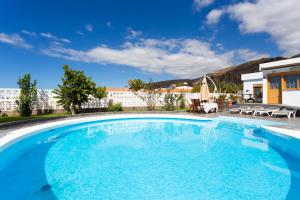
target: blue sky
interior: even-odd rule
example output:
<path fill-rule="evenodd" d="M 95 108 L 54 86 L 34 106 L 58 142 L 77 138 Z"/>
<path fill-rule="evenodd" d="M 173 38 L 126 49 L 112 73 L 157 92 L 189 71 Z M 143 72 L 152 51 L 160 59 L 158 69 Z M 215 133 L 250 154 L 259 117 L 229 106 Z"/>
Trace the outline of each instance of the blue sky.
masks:
<path fill-rule="evenodd" d="M 74 1 L 53 0 L 49 1 L 29 0 L 0 0 L 0 68 L 1 72 L 0 87 L 16 87 L 16 79 L 25 73 L 31 73 L 33 78 L 37 80 L 39 88 L 54 88 L 58 84 L 63 73 L 62 66 L 67 63 L 73 68 L 82 70 L 100 85 L 105 85 L 109 87 L 122 87 L 126 85 L 128 79 L 135 78 L 162 80 L 178 78 L 194 78 L 206 73 L 228 66 L 261 57 L 278 56 L 289 56 L 300 52 L 299 5 L 295 0 L 280 1 L 276 0 L 241 1 L 203 0 L 97 0 Z"/>

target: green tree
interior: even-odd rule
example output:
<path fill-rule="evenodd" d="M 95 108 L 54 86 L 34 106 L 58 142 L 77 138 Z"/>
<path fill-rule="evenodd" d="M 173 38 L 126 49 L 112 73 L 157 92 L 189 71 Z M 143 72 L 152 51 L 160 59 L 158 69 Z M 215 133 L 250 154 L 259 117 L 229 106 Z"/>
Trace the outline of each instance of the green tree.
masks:
<path fill-rule="evenodd" d="M 79 112 L 83 103 L 85 103 L 89 100 L 91 96 L 100 99 L 104 98 L 106 95 L 106 87 L 96 87 L 96 83 L 91 80 L 91 77 L 86 76 L 83 71 L 75 70 L 71 69 L 68 65 L 63 66 L 64 71 L 64 75 L 62 79 L 62 84 L 58 84 L 58 89 L 55 89 L 54 92 L 57 96 L 59 104 L 63 106 L 66 111 L 72 114 L 75 114 Z"/>
<path fill-rule="evenodd" d="M 155 109 L 156 105 L 159 100 L 161 96 L 161 90 L 156 88 L 155 87 L 152 83 L 151 78 L 148 84 L 146 84 L 140 79 L 130 79 L 132 80 L 128 80 L 128 83 L 129 87 L 134 93 L 136 95 L 144 101 L 147 105 L 147 109 L 150 111 L 156 110 Z"/>
<path fill-rule="evenodd" d="M 140 79 L 131 79 L 129 80 L 128 81 L 129 89 L 130 89 L 135 92 L 137 92 L 145 87 L 145 83 Z"/>
<path fill-rule="evenodd" d="M 31 116 L 32 115 L 32 111 L 37 101 L 37 86 L 36 88 L 37 83 L 35 79 L 32 83 L 31 79 L 31 75 L 29 74 L 25 74 L 21 79 L 20 77 L 17 83 L 19 85 L 20 89 L 20 93 L 19 98 L 20 99 L 15 102 L 18 104 L 18 111 L 20 115 L 20 116 L 25 117 Z"/>
<path fill-rule="evenodd" d="M 200 91 L 200 85 L 194 85 L 192 89 L 192 92 L 195 93 L 199 93 Z"/>
<path fill-rule="evenodd" d="M 99 99 L 100 100 L 106 97 L 107 95 L 106 89 L 108 88 L 101 86 L 103 87 L 99 86 L 101 87 L 96 87 L 94 92 L 93 95 L 94 97 Z"/>
<path fill-rule="evenodd" d="M 229 83 L 223 82 L 220 84 L 221 92 L 226 93 L 236 93 L 240 90 L 240 86 L 234 83 L 228 82 Z"/>

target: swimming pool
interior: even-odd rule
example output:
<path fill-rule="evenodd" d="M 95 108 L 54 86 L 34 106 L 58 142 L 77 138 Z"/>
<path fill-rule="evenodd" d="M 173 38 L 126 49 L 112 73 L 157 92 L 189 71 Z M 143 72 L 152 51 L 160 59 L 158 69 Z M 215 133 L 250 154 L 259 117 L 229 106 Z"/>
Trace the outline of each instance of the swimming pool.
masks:
<path fill-rule="evenodd" d="M 0 199 L 112 199 L 241 199 L 297 199 L 300 194 L 300 160 L 296 153 L 288 150 L 293 145 L 298 146 L 299 140 L 279 136 L 259 127 L 271 122 L 233 120 L 229 118 L 206 119 L 198 118 L 182 118 L 159 117 L 151 117 L 96 120 L 61 126 L 38 131 L 24 138 L 16 140 L 2 148 L 0 154 Z"/>

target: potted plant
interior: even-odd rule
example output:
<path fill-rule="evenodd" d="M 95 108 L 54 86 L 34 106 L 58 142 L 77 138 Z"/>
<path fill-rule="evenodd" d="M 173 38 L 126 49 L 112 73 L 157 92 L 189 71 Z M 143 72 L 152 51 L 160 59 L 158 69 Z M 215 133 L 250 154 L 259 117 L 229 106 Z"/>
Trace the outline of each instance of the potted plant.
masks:
<path fill-rule="evenodd" d="M 218 107 L 222 109 L 223 107 L 224 109 L 224 107 L 226 96 L 225 94 L 220 94 L 216 101 L 218 105 Z"/>
<path fill-rule="evenodd" d="M 232 102 L 232 105 L 237 105 L 239 97 L 240 96 L 234 95 L 230 95 L 230 98 Z"/>

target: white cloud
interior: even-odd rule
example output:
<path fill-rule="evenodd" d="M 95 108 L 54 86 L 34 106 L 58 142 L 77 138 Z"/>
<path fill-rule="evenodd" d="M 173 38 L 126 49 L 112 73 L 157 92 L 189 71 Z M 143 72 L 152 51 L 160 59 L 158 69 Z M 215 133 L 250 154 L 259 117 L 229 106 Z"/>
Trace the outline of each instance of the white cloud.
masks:
<path fill-rule="evenodd" d="M 118 48 L 112 48 L 104 44 L 100 45 L 99 46 L 85 51 L 68 48 L 58 45 L 54 45 L 41 51 L 43 53 L 49 56 L 61 58 L 68 60 L 91 63 L 95 63 L 103 65 L 108 64 L 123 65 L 133 67 L 146 72 L 156 73 L 160 73 L 164 72 L 180 78 L 193 78 L 234 64 L 252 59 L 256 59 L 262 57 L 268 57 L 268 54 L 260 54 L 248 49 L 241 49 L 220 53 L 215 52 L 210 44 L 196 39 L 155 39 L 139 38 L 133 42 L 132 40 L 126 41 Z M 223 48 L 222 44 L 218 44 L 218 46 Z"/>
<path fill-rule="evenodd" d="M 197 77 L 201 75 L 232 64 L 233 53 L 231 52 L 222 54 L 218 54 L 213 51 L 208 43 L 193 39 L 170 39 L 166 40 L 148 39 L 141 39 L 137 42 L 133 43 L 127 41 L 121 48 L 115 49 L 102 45 L 86 51 L 81 51 L 58 46 L 54 46 L 41 50 L 44 54 L 69 60 L 102 64 L 113 64 L 131 66 L 147 72 L 158 73 L 164 72 L 179 77 Z"/>
<path fill-rule="evenodd" d="M 199 10 L 210 5 L 214 3 L 214 0 L 193 0 L 195 9 L 198 10 Z"/>
<path fill-rule="evenodd" d="M 44 32 L 40 33 L 41 36 L 50 40 L 58 41 L 66 43 L 70 43 L 72 42 L 68 39 L 64 38 L 60 38 L 48 32 Z"/>
<path fill-rule="evenodd" d="M 210 25 L 217 24 L 219 21 L 222 15 L 224 14 L 225 10 L 221 9 L 215 9 L 211 11 L 210 11 L 206 17 L 206 23 Z"/>
<path fill-rule="evenodd" d="M 0 42 L 8 44 L 14 46 L 27 49 L 32 48 L 32 46 L 25 41 L 20 35 L 16 34 L 9 35 L 4 33 L 0 33 Z"/>
<path fill-rule="evenodd" d="M 130 39 L 128 40 L 133 39 L 140 37 L 141 35 L 142 37 L 143 32 L 142 34 L 142 31 L 139 31 L 135 30 L 130 27 L 128 27 L 127 30 L 128 35 L 127 35 L 126 39 Z"/>
<path fill-rule="evenodd" d="M 227 7 L 225 12 L 229 13 L 230 17 L 238 21 L 240 31 L 245 34 L 250 33 L 260 33 L 264 32 L 270 34 L 277 44 L 281 50 L 284 50 L 288 55 L 292 55 L 300 52 L 300 11 L 300 5 L 299 0 L 286 0 L 282 1 L 276 0 L 257 0 L 254 2 L 246 1 L 242 3 L 238 3 Z"/>
<path fill-rule="evenodd" d="M 216 46 L 218 50 L 223 51 L 224 50 L 224 46 L 220 43 L 216 43 Z"/>
<path fill-rule="evenodd" d="M 85 27 L 87 31 L 92 32 L 93 32 L 94 26 L 93 25 L 89 23 L 90 24 L 85 24 Z"/>
<path fill-rule="evenodd" d="M 50 33 L 40 33 L 41 36 L 46 38 L 49 39 L 57 40 L 57 37 L 56 37 Z"/>
<path fill-rule="evenodd" d="M 76 31 L 76 35 L 77 34 L 81 36 L 83 36 L 85 34 L 81 31 Z"/>
<path fill-rule="evenodd" d="M 261 58 L 265 58 L 270 57 L 270 55 L 265 53 L 258 53 L 254 51 L 247 49 L 240 49 L 235 52 L 236 56 L 237 59 L 238 57 L 238 61 L 243 62 L 257 59 Z"/>
<path fill-rule="evenodd" d="M 28 30 L 22 30 L 22 33 L 30 36 L 33 37 L 37 36 L 36 32 L 26 31 Z"/>

